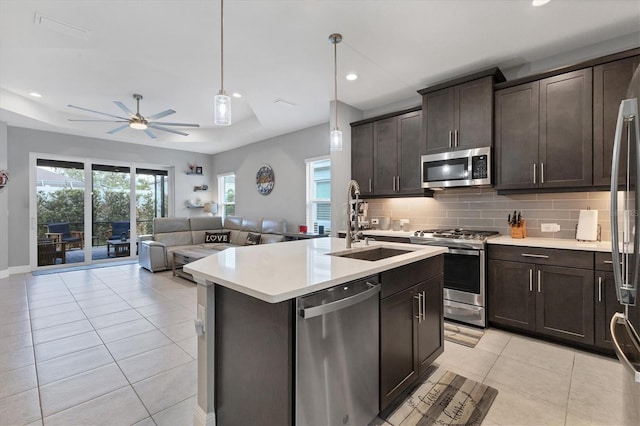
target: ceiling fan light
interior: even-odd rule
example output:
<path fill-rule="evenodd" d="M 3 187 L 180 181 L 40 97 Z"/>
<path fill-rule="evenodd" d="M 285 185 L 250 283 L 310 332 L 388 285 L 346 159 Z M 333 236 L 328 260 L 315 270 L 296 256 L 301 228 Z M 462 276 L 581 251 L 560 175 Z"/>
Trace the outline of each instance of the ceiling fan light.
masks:
<path fill-rule="evenodd" d="M 214 101 L 214 110 L 215 116 L 214 123 L 217 125 L 226 126 L 231 125 L 231 98 L 222 92 L 215 96 Z"/>
<path fill-rule="evenodd" d="M 342 133 L 338 128 L 334 128 L 334 129 L 330 134 L 330 150 L 333 151 L 342 151 Z"/>
<path fill-rule="evenodd" d="M 146 124 L 143 122 L 132 121 L 129 125 L 130 128 L 138 130 L 143 130 L 147 129 L 147 124 Z"/>

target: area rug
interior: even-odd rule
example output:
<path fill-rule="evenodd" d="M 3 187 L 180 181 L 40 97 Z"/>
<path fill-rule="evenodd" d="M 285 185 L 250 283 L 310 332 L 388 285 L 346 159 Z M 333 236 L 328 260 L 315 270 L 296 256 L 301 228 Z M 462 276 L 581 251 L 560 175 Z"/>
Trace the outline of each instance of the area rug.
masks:
<path fill-rule="evenodd" d="M 481 425 L 498 393 L 496 389 L 448 371 L 443 368 L 439 368 L 421 385 L 385 420 L 393 426 L 434 425 Z"/>
<path fill-rule="evenodd" d="M 444 323 L 444 338 L 449 341 L 474 348 L 484 334 L 484 331 L 477 329 L 447 322 Z"/>

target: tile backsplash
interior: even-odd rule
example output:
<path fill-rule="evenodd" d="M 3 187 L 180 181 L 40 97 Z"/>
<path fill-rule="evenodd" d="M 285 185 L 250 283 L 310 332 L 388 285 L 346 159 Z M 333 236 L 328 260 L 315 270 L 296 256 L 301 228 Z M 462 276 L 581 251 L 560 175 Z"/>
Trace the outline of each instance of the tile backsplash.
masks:
<path fill-rule="evenodd" d="M 368 200 L 368 218 L 387 217 L 393 219 L 409 219 L 410 229 L 414 230 L 438 227 L 462 227 L 487 230 L 495 230 L 505 235 L 509 234 L 507 216 L 515 210 L 521 212 L 527 226 L 527 235 L 531 237 L 574 239 L 580 209 L 598 210 L 598 222 L 602 228 L 602 241 L 611 239 L 609 212 L 609 191 L 565 193 L 499 195 L 492 189 L 477 189 L 461 188 L 435 192 L 434 198 L 396 198 Z M 560 231 L 542 233 L 539 226 L 543 223 L 555 223 L 560 225 Z"/>

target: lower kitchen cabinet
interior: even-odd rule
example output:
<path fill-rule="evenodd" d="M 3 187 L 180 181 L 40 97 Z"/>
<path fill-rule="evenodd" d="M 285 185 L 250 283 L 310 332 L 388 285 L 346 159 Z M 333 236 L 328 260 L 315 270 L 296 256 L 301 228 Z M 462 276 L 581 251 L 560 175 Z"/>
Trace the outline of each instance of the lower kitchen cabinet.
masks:
<path fill-rule="evenodd" d="M 595 345 L 601 348 L 613 350 L 612 341 L 609 324 L 614 313 L 619 312 L 623 312 L 623 306 L 618 302 L 612 268 L 611 253 L 597 253 L 595 259 L 595 272 L 594 276 L 595 280 Z"/>
<path fill-rule="evenodd" d="M 382 275 L 382 289 L 380 308 L 380 411 L 384 409 L 414 383 L 417 379 L 443 351 L 443 293 L 442 256 L 434 258 L 402 268 L 398 268 Z M 395 292 L 389 296 L 390 287 Z M 398 291 L 402 286 L 406 287 Z"/>
<path fill-rule="evenodd" d="M 588 345 L 594 345 L 594 302 L 593 253 L 566 250 L 546 249 L 533 249 L 524 247 L 490 246 L 488 267 L 489 307 L 489 322 Z"/>

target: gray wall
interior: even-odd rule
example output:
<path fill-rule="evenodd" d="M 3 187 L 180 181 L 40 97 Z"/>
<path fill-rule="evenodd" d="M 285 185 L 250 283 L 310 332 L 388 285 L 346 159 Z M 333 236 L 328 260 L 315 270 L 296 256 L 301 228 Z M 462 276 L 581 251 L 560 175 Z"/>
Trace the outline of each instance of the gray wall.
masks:
<path fill-rule="evenodd" d="M 4 276 L 8 276 L 7 269 L 8 271 L 8 193 L 10 189 L 10 185 L 0 190 L 0 278 Z M 0 170 L 8 169 L 7 158 L 7 126 L 5 122 L 0 122 Z"/>
<path fill-rule="evenodd" d="M 212 187 L 211 174 L 211 156 L 191 152 L 158 148 L 149 149 L 145 146 L 29 129 L 10 127 L 8 129 L 8 163 L 11 174 L 11 184 L 8 192 L 9 218 L 10 224 L 7 241 L 5 233 L 0 240 L 0 257 L 5 240 L 11 249 L 8 255 L 8 267 L 24 266 L 29 264 L 29 178 L 29 156 L 30 152 L 45 153 L 70 157 L 133 162 L 141 164 L 162 166 L 175 168 L 175 216 L 187 216 L 193 214 L 203 214 L 201 210 L 186 209 L 184 201 L 194 198 L 193 186 L 205 183 Z M 202 164 L 205 175 L 196 177 L 185 175 L 189 163 Z M 197 197 L 204 197 L 201 192 Z M 0 259 L 0 272 L 2 264 Z"/>
<path fill-rule="evenodd" d="M 236 176 L 236 214 L 240 216 L 255 217 L 286 218 L 289 231 L 297 229 L 297 224 L 305 224 L 306 179 L 305 159 L 329 154 L 329 125 L 325 123 L 319 125 L 252 144 L 214 155 L 212 165 L 214 175 L 234 172 Z M 256 173 L 263 164 L 269 164 L 274 170 L 275 184 L 271 193 L 265 197 L 256 190 Z M 213 192 L 217 198 L 217 182 L 213 187 Z"/>

